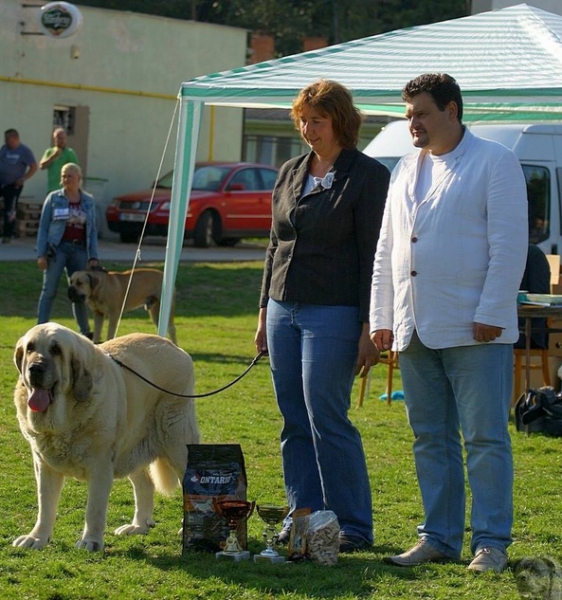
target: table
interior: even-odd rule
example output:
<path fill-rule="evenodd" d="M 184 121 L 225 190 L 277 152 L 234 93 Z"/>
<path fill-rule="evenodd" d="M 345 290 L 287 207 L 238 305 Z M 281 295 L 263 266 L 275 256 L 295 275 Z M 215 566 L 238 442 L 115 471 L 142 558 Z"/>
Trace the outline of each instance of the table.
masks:
<path fill-rule="evenodd" d="M 518 304 L 517 309 L 518 317 L 526 319 L 524 328 L 525 340 L 525 392 L 530 388 L 530 350 L 532 326 L 531 318 L 545 318 L 552 317 L 562 319 L 562 304 L 558 305 L 548 305 L 544 306 L 540 305 L 522 304 Z M 561 333 L 562 329 L 547 328 L 550 333 Z"/>

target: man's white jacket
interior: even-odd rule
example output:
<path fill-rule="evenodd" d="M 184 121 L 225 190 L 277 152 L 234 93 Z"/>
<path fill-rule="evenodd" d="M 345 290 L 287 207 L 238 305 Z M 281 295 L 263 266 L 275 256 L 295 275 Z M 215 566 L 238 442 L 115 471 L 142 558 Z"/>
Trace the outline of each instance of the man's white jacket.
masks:
<path fill-rule="evenodd" d="M 394 333 L 394 349 L 400 351 L 406 348 L 415 329 L 423 344 L 434 349 L 477 344 L 473 337 L 473 322 L 501 327 L 504 331 L 494 343 L 514 343 L 518 338 L 516 298 L 525 266 L 528 244 L 528 215 L 526 185 L 521 166 L 513 152 L 499 143 L 478 138 L 465 129 L 462 140 L 453 152 L 454 160 L 451 167 L 431 188 L 422 201 L 416 203 L 414 192 L 424 151 L 406 155 L 393 172 L 375 259 L 372 285 L 370 330 L 391 329 Z"/>

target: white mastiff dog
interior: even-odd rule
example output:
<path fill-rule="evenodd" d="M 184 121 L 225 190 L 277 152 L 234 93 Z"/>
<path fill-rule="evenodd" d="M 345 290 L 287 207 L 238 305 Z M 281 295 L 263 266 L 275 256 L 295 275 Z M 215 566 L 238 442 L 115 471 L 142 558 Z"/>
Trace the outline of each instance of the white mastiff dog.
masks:
<path fill-rule="evenodd" d="M 38 518 L 32 530 L 14 540 L 13 545 L 38 549 L 43 548 L 52 536 L 59 498 L 66 476 L 87 481 L 88 496 L 83 534 L 75 546 L 91 551 L 103 550 L 108 502 L 114 478 L 129 477 L 134 489 L 135 511 L 132 523 L 118 528 L 115 534 L 146 534 L 153 525 L 154 490 L 169 494 L 180 484 L 187 464 L 187 444 L 199 442 L 199 436 L 193 400 L 158 390 L 116 362 L 112 357 L 163 389 L 182 395 L 194 395 L 194 368 L 190 356 L 169 341 L 156 335 L 134 334 L 119 337 L 97 346 L 84 337 L 55 322 L 34 326 L 17 343 L 14 358 L 20 376 L 15 389 L 15 401 L 20 428 L 32 449 L 38 492 Z"/>

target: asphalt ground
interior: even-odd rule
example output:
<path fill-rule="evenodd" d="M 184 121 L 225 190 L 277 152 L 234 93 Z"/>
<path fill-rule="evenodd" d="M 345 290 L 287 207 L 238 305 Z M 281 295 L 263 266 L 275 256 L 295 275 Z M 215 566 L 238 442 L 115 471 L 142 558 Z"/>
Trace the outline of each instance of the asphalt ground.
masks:
<path fill-rule="evenodd" d="M 107 235 L 98 240 L 99 258 L 103 266 L 103 261 L 122 262 L 126 266 L 132 266 L 138 251 L 137 267 L 141 266 L 143 262 L 161 262 L 165 261 L 166 243 L 166 238 L 149 237 L 145 238 L 140 246 L 136 244 L 124 244 L 119 241 L 118 236 Z M 233 247 L 220 247 L 198 248 L 193 247 L 190 242 L 186 242 L 182 249 L 180 261 L 207 262 L 229 262 L 260 261 L 264 260 L 266 244 L 265 240 L 253 243 L 243 240 Z M 9 243 L 0 244 L 0 261 L 23 261 L 36 259 L 36 238 L 31 236 L 15 238 Z"/>

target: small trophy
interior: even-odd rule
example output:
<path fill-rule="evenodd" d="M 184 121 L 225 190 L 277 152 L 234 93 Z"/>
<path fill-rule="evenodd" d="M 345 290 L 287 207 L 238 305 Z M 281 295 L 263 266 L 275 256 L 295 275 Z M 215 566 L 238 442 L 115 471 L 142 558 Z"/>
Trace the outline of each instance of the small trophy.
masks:
<path fill-rule="evenodd" d="M 220 552 L 216 552 L 216 558 L 221 558 L 226 557 L 238 561 L 250 558 L 250 552 L 242 548 L 237 538 L 237 528 L 239 522 L 247 520 L 253 512 L 256 503 L 242 500 L 217 500 L 213 497 L 213 506 L 216 512 L 227 519 L 229 530 L 229 535 L 226 540 L 224 549 Z"/>
<path fill-rule="evenodd" d="M 254 561 L 257 562 L 263 560 L 267 560 L 273 563 L 280 563 L 285 561 L 284 557 L 280 556 L 275 547 L 279 535 L 276 531 L 276 525 L 281 522 L 287 515 L 289 511 L 289 506 L 279 506 L 268 504 L 257 505 L 256 509 L 261 519 L 266 523 L 266 527 L 263 533 L 263 536 L 266 542 L 266 548 L 260 554 L 254 555 Z"/>

